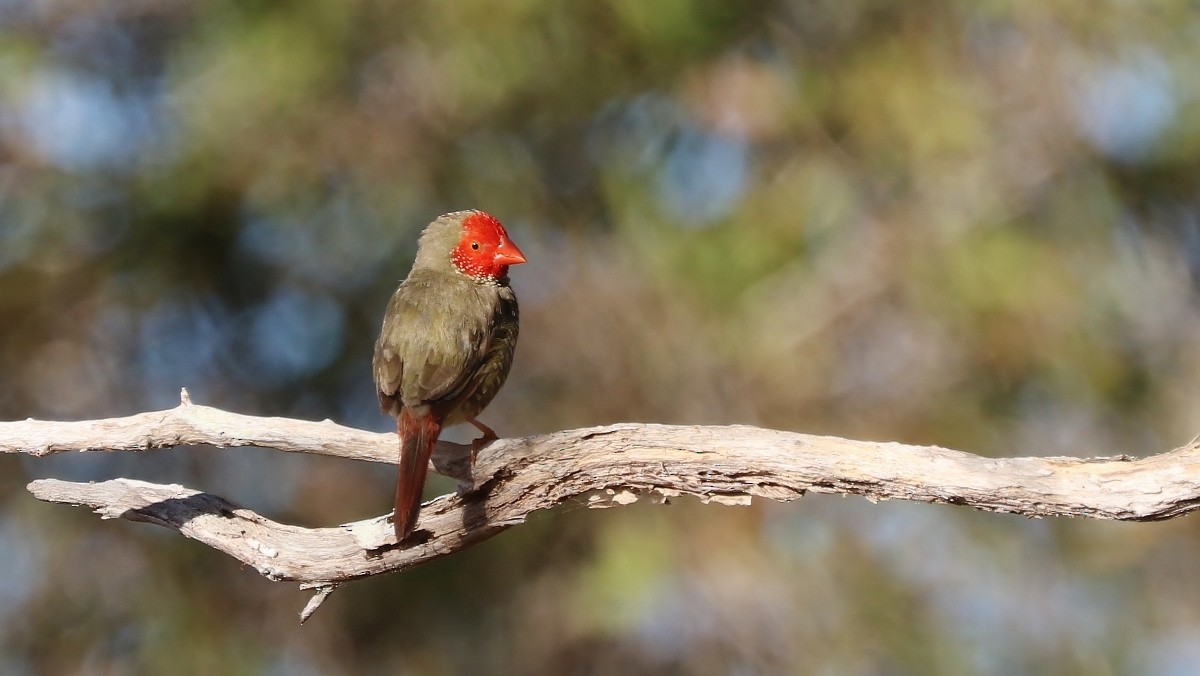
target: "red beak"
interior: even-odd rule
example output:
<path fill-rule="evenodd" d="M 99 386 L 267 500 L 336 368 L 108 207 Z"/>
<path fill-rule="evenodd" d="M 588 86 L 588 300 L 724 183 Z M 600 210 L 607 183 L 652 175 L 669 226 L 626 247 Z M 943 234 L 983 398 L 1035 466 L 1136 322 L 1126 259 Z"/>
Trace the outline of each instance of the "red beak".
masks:
<path fill-rule="evenodd" d="M 503 239 L 497 247 L 494 256 L 494 260 L 497 264 L 504 265 L 513 265 L 526 263 L 527 259 L 517 246 L 507 239 Z"/>

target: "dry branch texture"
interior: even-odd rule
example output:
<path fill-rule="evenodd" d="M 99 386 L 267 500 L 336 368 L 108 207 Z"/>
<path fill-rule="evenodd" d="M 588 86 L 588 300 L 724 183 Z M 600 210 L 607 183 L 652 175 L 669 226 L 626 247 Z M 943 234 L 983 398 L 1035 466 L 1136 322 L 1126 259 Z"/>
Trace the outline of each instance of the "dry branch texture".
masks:
<path fill-rule="evenodd" d="M 434 468 L 461 480 L 459 494 L 441 496 L 424 506 L 418 528 L 425 538 L 417 545 L 397 547 L 385 516 L 338 527 L 308 529 L 277 523 L 216 496 L 175 485 L 166 486 L 125 479 L 83 484 L 44 478 L 28 484 L 32 495 L 45 501 L 88 506 L 104 518 L 122 518 L 164 525 L 235 557 L 271 579 L 297 581 L 321 590 L 305 612 L 309 614 L 338 582 L 407 568 L 463 549 L 523 520 L 531 513 L 590 493 L 592 506 L 627 504 L 643 494 L 669 497 L 692 494 L 705 501 L 747 505 L 753 496 L 787 502 L 810 491 L 961 505 L 1034 517 L 1069 516 L 1127 520 L 1162 520 L 1188 513 L 1200 505 L 1200 443 L 1146 458 L 988 458 L 937 447 L 858 441 L 741 426 L 686 426 L 619 424 L 494 442 L 481 453 L 472 473 L 465 460 L 466 447 L 440 443 Z M 396 436 L 366 432 L 326 422 L 248 416 L 190 403 L 186 397 L 178 408 L 106 420 L 74 422 L 21 421 L 0 423 L 0 452 L 40 455 L 69 451 L 137 450 L 203 444 L 221 447 L 253 446 L 389 463 L 395 462 Z"/>

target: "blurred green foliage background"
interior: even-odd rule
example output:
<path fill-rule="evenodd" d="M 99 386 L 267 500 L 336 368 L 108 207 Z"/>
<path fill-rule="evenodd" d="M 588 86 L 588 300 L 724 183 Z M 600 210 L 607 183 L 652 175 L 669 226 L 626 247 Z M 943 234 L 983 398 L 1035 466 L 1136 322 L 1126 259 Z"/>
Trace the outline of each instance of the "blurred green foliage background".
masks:
<path fill-rule="evenodd" d="M 905 2 L 876 0 L 381 2 L 0 1 L 0 418 L 84 419 L 173 406 L 185 385 L 196 401 L 242 412 L 308 417 L 382 430 L 368 365 L 386 298 L 407 271 L 419 228 L 444 210 L 481 207 L 499 216 L 532 262 L 512 271 L 524 319 L 514 374 L 484 419 L 506 437 L 619 421 L 752 424 L 840 436 L 936 444 L 992 455 L 1155 453 L 1186 442 L 1200 430 L 1200 17 L 1195 2 Z M 136 477 L 211 490 L 282 521 L 325 526 L 386 512 L 394 473 L 386 467 L 252 451 L 201 450 L 0 460 L 0 672 L 16 674 L 224 673 L 1187 674 L 1200 662 L 1200 532 L 1193 517 L 1155 525 L 1029 520 L 952 508 L 812 496 L 792 505 L 562 508 L 468 551 L 412 571 L 345 586 L 302 628 L 295 615 L 307 598 L 177 534 L 36 502 L 22 490 L 28 479 Z"/>

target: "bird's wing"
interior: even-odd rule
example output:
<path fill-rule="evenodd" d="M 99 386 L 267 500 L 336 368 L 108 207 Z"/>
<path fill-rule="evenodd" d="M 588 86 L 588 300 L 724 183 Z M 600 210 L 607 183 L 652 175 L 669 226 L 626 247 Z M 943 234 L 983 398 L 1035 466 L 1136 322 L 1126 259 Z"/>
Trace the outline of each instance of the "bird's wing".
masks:
<path fill-rule="evenodd" d="M 392 402 L 413 406 L 456 398 L 468 384 L 482 362 L 490 341 L 488 326 L 491 315 L 476 307 L 478 300 L 468 284 L 461 284 L 457 278 L 415 275 L 404 282 L 392 297 L 375 351 L 374 374 L 382 405 L 386 410 Z"/>

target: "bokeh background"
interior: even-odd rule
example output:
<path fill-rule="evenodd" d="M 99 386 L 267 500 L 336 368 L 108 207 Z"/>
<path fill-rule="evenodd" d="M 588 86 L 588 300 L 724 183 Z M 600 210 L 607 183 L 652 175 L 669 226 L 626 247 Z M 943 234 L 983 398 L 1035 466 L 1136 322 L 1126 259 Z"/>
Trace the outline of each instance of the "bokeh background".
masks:
<path fill-rule="evenodd" d="M 1200 429 L 1200 18 L 1195 3 L 804 0 L 337 2 L 0 0 L 0 418 L 87 419 L 173 406 L 186 385 L 195 401 L 247 413 L 308 417 L 384 431 L 369 373 L 371 347 L 387 297 L 408 269 L 419 229 L 441 211 L 482 207 L 502 219 L 531 262 L 512 271 L 524 322 L 513 377 L 484 418 L 506 437 L 619 421 L 742 423 L 849 437 L 936 444 L 994 456 L 1149 454 L 1187 443 Z M 233 673 L 1188 674 L 1200 663 L 1200 526 L 1194 517 L 1155 525 L 1029 520 L 956 508 L 821 497 L 741 508 L 682 503 L 595 511 L 568 505 L 452 558 L 341 588 L 304 628 L 295 619 L 307 596 L 171 532 L 36 502 L 22 490 L 28 479 L 136 477 L 209 489 L 284 522 L 326 526 L 386 512 L 394 474 L 386 467 L 252 450 L 179 449 L 154 453 L 0 459 L 0 672 L 11 674 Z"/>

